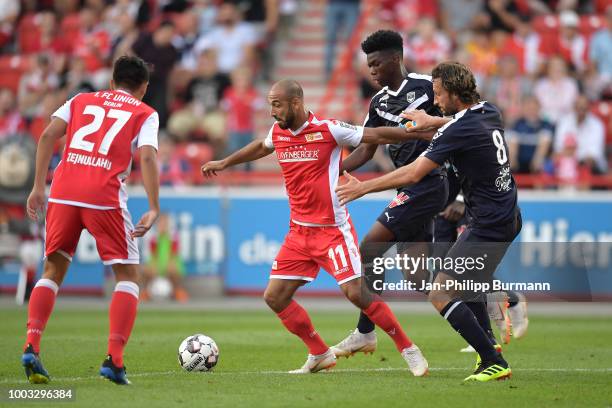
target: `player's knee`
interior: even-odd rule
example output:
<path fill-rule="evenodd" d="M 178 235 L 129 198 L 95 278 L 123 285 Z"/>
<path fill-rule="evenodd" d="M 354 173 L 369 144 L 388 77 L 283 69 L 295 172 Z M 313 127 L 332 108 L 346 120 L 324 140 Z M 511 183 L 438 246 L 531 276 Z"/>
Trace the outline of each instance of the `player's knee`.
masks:
<path fill-rule="evenodd" d="M 266 289 L 263 296 L 264 300 L 269 307 L 276 312 L 280 312 L 280 308 L 281 310 L 284 300 L 280 293 L 272 290 Z"/>
<path fill-rule="evenodd" d="M 141 279 L 139 279 L 138 269 L 137 265 L 127 264 L 114 264 L 113 269 L 117 281 L 128 281 L 137 282 Z"/>

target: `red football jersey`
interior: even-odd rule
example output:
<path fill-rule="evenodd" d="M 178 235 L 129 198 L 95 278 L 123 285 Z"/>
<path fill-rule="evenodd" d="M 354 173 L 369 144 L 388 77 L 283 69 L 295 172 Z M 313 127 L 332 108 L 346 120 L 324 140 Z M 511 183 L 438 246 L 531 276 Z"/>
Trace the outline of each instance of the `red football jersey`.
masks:
<path fill-rule="evenodd" d="M 157 148 L 157 136 L 159 124 L 158 114 L 149 106 L 122 90 L 79 94 L 67 102 L 52 115 L 67 122 L 66 145 L 62 159 L 55 172 L 50 191 L 49 201 L 59 203 L 99 209 L 127 208 L 127 195 L 124 182 L 130 172 L 135 149 L 146 144 Z"/>
<path fill-rule="evenodd" d="M 358 146 L 363 136 L 363 128 L 335 120 L 319 120 L 310 112 L 308 121 L 298 130 L 282 129 L 275 123 L 272 127 L 265 141 L 267 147 L 274 148 L 283 173 L 290 206 L 291 218 L 293 222 L 303 225 L 339 225 L 345 223 L 349 217 L 345 206 L 340 205 L 335 189 L 338 183 L 343 145 Z"/>

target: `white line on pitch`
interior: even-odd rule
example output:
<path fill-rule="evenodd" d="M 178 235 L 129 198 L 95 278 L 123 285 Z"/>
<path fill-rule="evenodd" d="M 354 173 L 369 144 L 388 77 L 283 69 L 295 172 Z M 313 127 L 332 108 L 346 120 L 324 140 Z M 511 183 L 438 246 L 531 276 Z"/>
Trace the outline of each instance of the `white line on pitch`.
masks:
<path fill-rule="evenodd" d="M 612 368 L 515 368 L 514 373 L 527 372 L 564 372 L 568 373 L 577 372 L 606 373 L 612 373 Z M 408 368 L 390 367 L 384 368 L 359 368 L 333 369 L 325 374 L 342 373 L 379 372 L 408 371 Z M 276 375 L 289 374 L 288 371 L 220 371 L 212 373 L 212 375 Z M 183 371 L 177 369 L 172 371 L 152 372 L 145 372 L 129 374 L 128 378 L 154 376 L 175 375 Z M 73 382 L 94 380 L 100 377 L 97 376 L 88 376 L 84 377 L 52 377 L 52 380 L 59 381 Z M 470 368 L 462 367 L 431 367 L 429 371 L 464 371 L 468 372 Z M 17 383 L 22 382 L 6 378 L 0 380 L 0 384 L 13 383 Z"/>

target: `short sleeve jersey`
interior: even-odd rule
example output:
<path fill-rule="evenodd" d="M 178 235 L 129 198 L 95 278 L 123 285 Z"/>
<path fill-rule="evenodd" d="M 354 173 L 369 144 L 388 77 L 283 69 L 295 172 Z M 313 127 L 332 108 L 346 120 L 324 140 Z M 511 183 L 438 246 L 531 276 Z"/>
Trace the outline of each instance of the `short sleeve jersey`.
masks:
<path fill-rule="evenodd" d="M 145 145 L 149 145 L 157 149 L 157 138 L 159 123 L 158 115 L 154 109 L 122 90 L 78 94 L 66 102 L 52 115 L 66 122 L 66 145 L 61 161 L 54 174 L 50 191 L 49 201 L 53 202 L 98 209 L 127 208 L 127 195 L 125 187 L 125 180 L 130 173 L 134 153 L 136 149 Z"/>
<path fill-rule="evenodd" d="M 426 151 L 422 155 L 442 166 L 448 160 L 458 173 L 469 219 L 474 226 L 489 226 L 506 224 L 514 219 L 517 203 L 517 188 L 510 170 L 507 144 L 505 140 L 502 118 L 498 108 L 488 102 L 484 101 L 456 114 L 452 120 L 438 130 Z"/>
<path fill-rule="evenodd" d="M 341 204 L 335 192 L 339 177 L 343 146 L 356 146 L 361 142 L 363 135 L 363 128 L 335 120 L 319 120 L 311 112 L 307 121 L 299 130 L 281 129 L 275 122 L 264 142 L 267 147 L 275 150 L 282 171 L 289 200 L 291 218 L 293 222 L 303 225 L 340 225 L 348 220 L 348 210 Z"/>
<path fill-rule="evenodd" d="M 406 120 L 399 115 L 404 111 L 418 109 L 425 110 L 429 115 L 442 116 L 440 111 L 434 104 L 434 94 L 431 76 L 413 73 L 409 73 L 397 90 L 393 91 L 385 87 L 372 98 L 367 116 L 364 123 L 365 127 L 397 126 Z M 412 163 L 428 147 L 429 143 L 421 140 L 410 140 L 400 143 L 388 145 L 389 154 L 395 166 L 399 167 Z"/>

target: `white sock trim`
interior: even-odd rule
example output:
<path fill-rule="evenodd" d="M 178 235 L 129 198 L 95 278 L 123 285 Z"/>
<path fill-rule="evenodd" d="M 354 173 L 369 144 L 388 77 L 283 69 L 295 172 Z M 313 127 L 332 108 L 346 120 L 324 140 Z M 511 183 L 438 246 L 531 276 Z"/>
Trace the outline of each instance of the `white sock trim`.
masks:
<path fill-rule="evenodd" d="M 53 280 L 41 278 L 42 279 L 39 279 L 35 286 L 36 287 L 46 287 L 50 289 L 54 292 L 56 296 L 59 288 L 56 282 L 53 281 Z"/>
<path fill-rule="evenodd" d="M 135 282 L 129 281 L 118 281 L 115 287 L 115 292 L 124 292 L 128 293 L 132 295 L 137 299 L 139 298 L 139 287 Z"/>
<path fill-rule="evenodd" d="M 454 309 L 461 303 L 463 303 L 460 301 L 456 301 L 448 310 L 445 314 L 444 317 L 444 319 L 448 320 L 448 318 Z"/>

